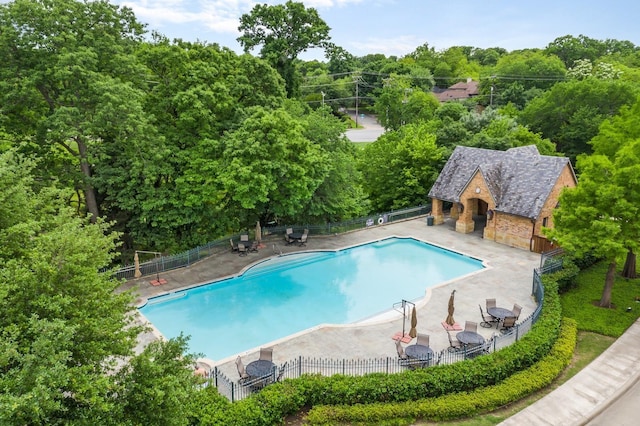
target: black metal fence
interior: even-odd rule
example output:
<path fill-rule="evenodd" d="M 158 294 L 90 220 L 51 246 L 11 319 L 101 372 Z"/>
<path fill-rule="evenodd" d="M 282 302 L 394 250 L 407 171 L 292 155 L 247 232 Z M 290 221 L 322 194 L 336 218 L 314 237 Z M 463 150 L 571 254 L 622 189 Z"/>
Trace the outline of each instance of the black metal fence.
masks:
<path fill-rule="evenodd" d="M 309 229 L 310 234 L 319 235 L 329 235 L 361 229 L 370 226 L 402 220 L 426 214 L 431 211 L 431 204 L 409 208 L 353 219 L 348 221 L 321 225 L 289 225 L 266 227 L 261 228 L 263 236 L 274 234 L 284 234 L 286 228 Z M 229 239 L 238 239 L 241 234 L 233 234 L 178 254 L 159 257 L 139 264 L 139 270 L 144 277 L 188 266 L 210 256 L 223 253 L 229 250 Z M 135 275 L 135 265 L 127 265 L 113 272 L 116 279 L 133 279 Z"/>
<path fill-rule="evenodd" d="M 431 366 L 443 364 L 450 364 L 488 354 L 502 349 L 514 343 L 527 333 L 538 319 L 542 310 L 544 295 L 540 271 L 536 269 L 533 275 L 533 295 L 538 304 L 533 313 L 510 329 L 502 332 L 496 331 L 493 336 L 482 345 L 470 346 L 464 346 L 459 349 L 446 348 L 425 359 L 417 359 L 409 361 L 391 357 L 364 359 L 341 359 L 300 357 L 290 360 L 273 370 L 273 374 L 268 377 L 256 379 L 262 384 L 288 378 L 298 378 L 305 374 L 317 374 L 328 376 L 337 374 L 353 376 L 358 376 L 374 373 L 392 374 L 416 368 L 427 368 Z M 209 384 L 216 387 L 219 393 L 234 401 L 243 399 L 262 388 L 262 386 L 256 386 L 256 382 L 246 382 L 231 379 L 215 368 L 210 371 Z"/>

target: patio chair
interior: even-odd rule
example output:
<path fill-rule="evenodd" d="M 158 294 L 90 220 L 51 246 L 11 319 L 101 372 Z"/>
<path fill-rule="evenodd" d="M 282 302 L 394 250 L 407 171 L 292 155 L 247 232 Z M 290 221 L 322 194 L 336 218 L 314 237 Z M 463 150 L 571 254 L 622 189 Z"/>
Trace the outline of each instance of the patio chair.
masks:
<path fill-rule="evenodd" d="M 496 303 L 496 299 L 494 298 L 487 298 L 486 301 L 486 309 L 492 308 L 497 306 Z"/>
<path fill-rule="evenodd" d="M 447 333 L 450 345 L 448 349 L 451 352 L 455 352 L 461 349 L 462 345 L 456 338 L 452 338 L 450 333 L 447 329 Z"/>
<path fill-rule="evenodd" d="M 287 228 L 286 231 L 285 236 L 285 240 L 287 244 L 292 244 L 295 240 L 289 236 L 293 233 L 293 229 L 291 228 Z"/>
<path fill-rule="evenodd" d="M 409 358 L 408 357 L 404 351 L 404 350 L 401 344 L 401 340 L 400 339 L 396 339 L 395 342 L 397 352 L 399 360 L 406 360 Z"/>
<path fill-rule="evenodd" d="M 516 325 L 516 317 L 514 316 L 512 317 L 505 317 L 501 324 L 500 325 L 500 329 L 503 330 L 507 331 Z"/>
<path fill-rule="evenodd" d="M 241 243 L 239 243 L 238 246 L 238 251 L 240 256 L 246 256 L 248 251 L 247 245 L 246 247 L 245 244 Z"/>
<path fill-rule="evenodd" d="M 245 384 L 250 378 L 250 377 L 246 372 L 245 367 L 240 356 L 238 356 L 235 362 L 237 367 L 238 373 L 240 377 L 239 382 L 241 384 Z"/>
<path fill-rule="evenodd" d="M 477 332 L 477 322 L 470 321 L 466 321 L 465 323 L 465 327 L 464 331 L 469 331 L 478 333 Z"/>
<path fill-rule="evenodd" d="M 417 335 L 416 344 L 421 345 L 427 346 L 428 348 L 430 341 L 430 336 L 427 334 L 422 334 L 418 333 Z"/>
<path fill-rule="evenodd" d="M 522 308 L 520 305 L 516 304 L 514 304 L 512 311 L 516 320 L 518 319 L 521 312 Z"/>
<path fill-rule="evenodd" d="M 249 235 L 247 234 L 242 234 L 240 237 L 240 241 L 243 242 L 249 242 Z"/>
<path fill-rule="evenodd" d="M 495 318 L 490 315 L 489 316 L 485 316 L 484 312 L 480 304 L 479 307 L 481 314 L 482 320 L 480 323 L 481 326 L 485 328 L 492 328 L 493 324 L 497 322 Z"/>
<path fill-rule="evenodd" d="M 300 246 L 306 246 L 307 238 L 308 238 L 308 234 L 306 233 L 304 233 L 301 237 L 298 244 Z"/>
<path fill-rule="evenodd" d="M 284 364 L 279 367 L 278 374 L 276 378 L 276 381 L 280 381 L 282 378 L 284 374 L 288 362 L 285 362 Z"/>
<path fill-rule="evenodd" d="M 272 361 L 273 348 L 260 348 L 260 350 L 259 359 L 262 360 Z"/>
<path fill-rule="evenodd" d="M 496 299 L 494 298 L 487 298 L 486 301 L 486 305 L 485 307 L 488 314 L 491 315 L 489 312 L 490 309 L 496 307 Z M 493 317 L 494 321 L 498 321 L 501 319 L 499 318 Z"/>
<path fill-rule="evenodd" d="M 231 247 L 232 252 L 234 252 L 238 251 L 238 246 L 234 244 L 232 239 L 229 239 Z"/>

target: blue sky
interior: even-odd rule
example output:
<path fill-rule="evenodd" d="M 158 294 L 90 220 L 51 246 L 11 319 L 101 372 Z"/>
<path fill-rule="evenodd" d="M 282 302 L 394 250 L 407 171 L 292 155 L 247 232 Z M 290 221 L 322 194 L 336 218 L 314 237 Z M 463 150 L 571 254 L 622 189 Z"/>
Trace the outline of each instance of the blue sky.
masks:
<path fill-rule="evenodd" d="M 322 18 L 331 28 L 332 41 L 358 57 L 371 53 L 402 56 L 425 43 L 439 51 L 455 45 L 465 45 L 483 48 L 500 47 L 510 50 L 526 48 L 543 48 L 558 37 L 570 34 L 576 36 L 581 34 L 598 40 L 611 39 L 628 40 L 640 46 L 640 2 L 625 0 L 452 0 L 446 1 L 418 0 L 302 0 L 306 6 L 316 8 Z M 237 42 L 239 17 L 258 3 L 278 4 L 286 1 L 216 0 L 111 0 L 113 4 L 125 5 L 133 9 L 139 21 L 147 23 L 149 30 L 156 30 L 170 38 L 181 38 L 188 41 L 214 42 L 240 53 L 241 49 Z M 322 59 L 321 52 L 309 52 L 302 59 Z"/>

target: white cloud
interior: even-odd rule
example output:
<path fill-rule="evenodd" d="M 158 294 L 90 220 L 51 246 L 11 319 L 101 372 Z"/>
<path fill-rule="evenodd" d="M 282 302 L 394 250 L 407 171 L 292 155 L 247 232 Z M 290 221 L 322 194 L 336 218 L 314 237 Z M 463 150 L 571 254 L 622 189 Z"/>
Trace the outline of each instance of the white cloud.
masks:
<path fill-rule="evenodd" d="M 114 0 L 114 3 L 129 7 L 133 10 L 138 20 L 145 23 L 155 29 L 177 24 L 186 24 L 201 25 L 210 30 L 217 33 L 238 34 L 237 28 L 242 14 L 249 13 L 256 4 L 282 4 L 286 1 L 223 0 L 122 0 L 124 1 Z M 304 0 L 305 6 L 320 9 L 324 9 L 361 3 L 365 0 Z"/>
<path fill-rule="evenodd" d="M 348 46 L 344 46 L 348 51 L 357 56 L 365 55 L 371 53 L 381 53 L 387 56 L 403 56 L 415 50 L 421 43 L 417 37 L 412 35 L 403 35 L 405 36 L 400 36 L 385 38 L 368 38 L 364 40 L 350 42 Z"/>

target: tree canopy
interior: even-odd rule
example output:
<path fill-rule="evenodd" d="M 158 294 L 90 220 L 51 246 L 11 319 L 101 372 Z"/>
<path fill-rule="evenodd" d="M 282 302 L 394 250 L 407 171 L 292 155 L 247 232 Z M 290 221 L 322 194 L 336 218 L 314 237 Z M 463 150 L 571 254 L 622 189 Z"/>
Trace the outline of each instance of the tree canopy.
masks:
<path fill-rule="evenodd" d="M 578 255 L 590 254 L 608 260 L 609 266 L 600 303 L 601 307 L 609 307 L 611 302 L 611 292 L 613 287 L 617 264 L 627 253 L 636 253 L 640 239 L 640 185 L 640 126 L 637 119 L 640 109 L 640 102 L 636 102 L 632 108 L 623 108 L 619 115 L 606 120 L 601 126 L 599 134 L 592 140 L 594 154 L 578 156 L 577 169 L 581 172 L 578 187 L 565 190 L 561 195 L 558 208 L 554 212 L 553 217 L 555 228 L 547 231 L 549 237 L 558 241 L 563 248 Z"/>
<path fill-rule="evenodd" d="M 299 83 L 294 61 L 299 54 L 311 48 L 320 47 L 326 47 L 330 38 L 329 34 L 330 28 L 320 17 L 316 9 L 312 8 L 306 8 L 302 2 L 294 2 L 289 0 L 284 4 L 276 5 L 260 4 L 256 5 L 249 14 L 242 15 L 238 29 L 243 34 L 237 39 L 247 53 L 257 46 L 261 46 L 260 55 L 270 63 L 285 80 L 287 92 L 290 97 L 297 95 Z"/>

